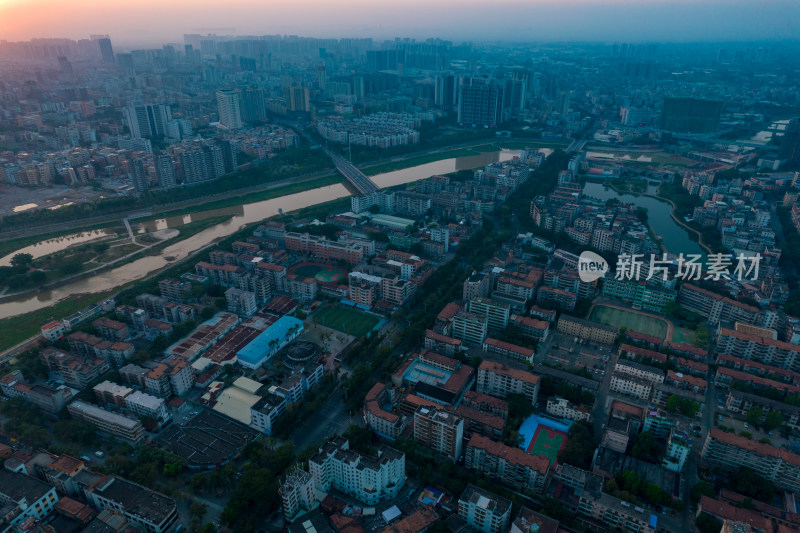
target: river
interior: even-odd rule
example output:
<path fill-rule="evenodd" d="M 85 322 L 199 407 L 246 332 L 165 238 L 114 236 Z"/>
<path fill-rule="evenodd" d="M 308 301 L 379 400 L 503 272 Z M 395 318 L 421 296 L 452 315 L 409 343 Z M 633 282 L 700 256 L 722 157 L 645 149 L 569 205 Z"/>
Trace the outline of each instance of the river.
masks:
<path fill-rule="evenodd" d="M 349 196 L 349 192 L 341 183 L 289 195 L 274 199 L 225 208 L 201 211 L 139 223 L 131 222 L 135 232 L 140 233 L 169 228 L 178 228 L 182 225 L 212 217 L 229 216 L 228 220 L 206 229 L 186 239 L 167 246 L 157 255 L 144 257 L 127 264 L 28 298 L 0 303 L 0 319 L 27 313 L 47 307 L 76 294 L 104 292 L 141 278 L 152 272 L 161 269 L 218 239 L 227 237 L 245 225 L 255 223 L 283 212 L 288 212 Z M 373 176 L 370 178 L 382 188 L 416 181 L 438 174 L 443 174 L 465 169 L 477 168 L 493 162 L 508 160 L 519 154 L 519 150 L 505 150 L 463 157 L 446 159 Z M 49 254 L 74 244 L 75 240 L 63 238 L 62 246 L 55 242 L 49 244 Z M 44 241 L 33 246 L 43 245 Z"/>
<path fill-rule="evenodd" d="M 660 237 L 665 250 L 673 254 L 705 254 L 697 242 L 690 240 L 688 231 L 673 220 L 671 216 L 672 205 L 667 202 L 650 196 L 626 194 L 621 194 L 601 183 L 587 182 L 583 189 L 583 195 L 604 200 L 615 198 L 626 204 L 633 204 L 647 209 L 648 215 L 648 223 L 654 234 Z M 649 188 L 648 193 L 655 194 L 655 188 Z"/>

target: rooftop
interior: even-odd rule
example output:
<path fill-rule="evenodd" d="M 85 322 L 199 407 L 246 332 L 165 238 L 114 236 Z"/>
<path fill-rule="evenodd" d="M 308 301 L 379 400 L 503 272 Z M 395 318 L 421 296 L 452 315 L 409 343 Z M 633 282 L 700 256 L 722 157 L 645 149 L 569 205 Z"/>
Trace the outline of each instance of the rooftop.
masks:
<path fill-rule="evenodd" d="M 152 490 L 119 477 L 110 476 L 105 478 L 90 491 L 119 504 L 125 512 L 139 516 L 154 524 L 160 524 L 177 510 L 175 500 Z"/>
<path fill-rule="evenodd" d="M 166 429 L 155 441 L 157 445 L 187 460 L 190 465 L 203 466 L 212 466 L 225 463 L 240 452 L 246 444 L 257 436 L 258 432 L 241 423 L 235 421 L 213 411 L 204 409 L 183 426 L 174 423 Z"/>
<path fill-rule="evenodd" d="M 0 470 L 0 494 L 11 501 L 17 503 L 25 500 L 28 505 L 32 505 L 47 494 L 52 488 L 47 483 L 20 473 L 13 472 L 4 468 Z"/>
<path fill-rule="evenodd" d="M 486 490 L 480 488 L 469 483 L 464 490 L 459 500 L 459 503 L 463 502 L 477 507 L 497 515 L 503 515 L 510 511 L 511 507 L 511 501 Z"/>

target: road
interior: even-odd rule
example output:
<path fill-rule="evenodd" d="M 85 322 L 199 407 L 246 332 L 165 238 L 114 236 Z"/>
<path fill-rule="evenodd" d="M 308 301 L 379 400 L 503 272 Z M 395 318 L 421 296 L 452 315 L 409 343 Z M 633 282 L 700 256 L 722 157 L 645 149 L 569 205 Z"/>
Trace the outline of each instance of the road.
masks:
<path fill-rule="evenodd" d="M 325 439 L 334 434 L 344 434 L 351 424 L 364 426 L 359 412 L 348 413 L 344 398 L 343 389 L 336 389 L 326 400 L 317 412 L 312 415 L 307 421 L 296 429 L 288 439 L 294 442 L 296 451 L 303 450 L 309 446 L 321 444 Z"/>

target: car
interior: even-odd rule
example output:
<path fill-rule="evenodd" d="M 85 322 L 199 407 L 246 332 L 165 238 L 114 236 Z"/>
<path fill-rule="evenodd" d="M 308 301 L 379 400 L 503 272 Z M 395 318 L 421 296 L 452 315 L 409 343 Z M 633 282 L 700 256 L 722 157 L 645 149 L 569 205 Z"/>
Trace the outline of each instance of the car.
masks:
<path fill-rule="evenodd" d="M 94 452 L 94 455 L 99 458 L 103 458 L 104 456 L 104 452 L 98 450 Z"/>
<path fill-rule="evenodd" d="M 744 424 L 744 428 L 747 429 L 749 429 L 749 425 L 746 421 Z"/>
<path fill-rule="evenodd" d="M 722 415 L 718 415 L 718 421 L 722 421 L 723 418 Z"/>

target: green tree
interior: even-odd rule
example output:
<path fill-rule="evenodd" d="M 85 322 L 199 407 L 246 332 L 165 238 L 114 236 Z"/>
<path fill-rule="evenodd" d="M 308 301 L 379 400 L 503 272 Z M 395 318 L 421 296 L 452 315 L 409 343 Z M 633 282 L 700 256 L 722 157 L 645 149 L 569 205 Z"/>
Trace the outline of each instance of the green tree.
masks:
<path fill-rule="evenodd" d="M 784 420 L 783 416 L 779 411 L 771 410 L 766 416 L 763 426 L 766 431 L 771 431 L 779 427 L 783 424 Z"/>
<path fill-rule="evenodd" d="M 13 256 L 10 262 L 12 266 L 17 267 L 28 267 L 32 264 L 33 260 L 33 256 L 28 253 L 18 253 Z"/>
<path fill-rule="evenodd" d="M 694 346 L 707 350 L 710 346 L 710 333 L 708 327 L 704 323 L 700 323 L 696 328 L 695 333 Z"/>
<path fill-rule="evenodd" d="M 648 431 L 645 431 L 636 436 L 632 450 L 632 454 L 635 458 L 648 461 L 653 463 L 658 462 L 660 453 L 660 448 L 652 432 Z"/>
<path fill-rule="evenodd" d="M 706 496 L 713 497 L 715 493 L 713 487 L 710 483 L 703 481 L 699 481 L 693 485 L 690 491 L 690 495 L 692 502 L 696 505 L 700 500 L 702 496 Z"/>
<path fill-rule="evenodd" d="M 763 409 L 758 406 L 752 406 L 748 411 L 746 415 L 746 421 L 750 424 L 757 424 L 761 419 L 763 415 Z"/>
<path fill-rule="evenodd" d="M 718 519 L 703 511 L 695 520 L 695 524 L 701 533 L 719 533 L 722 528 L 722 523 Z"/>
<path fill-rule="evenodd" d="M 558 458 L 560 462 L 567 463 L 582 469 L 589 469 L 596 446 L 591 425 L 582 421 L 574 424 L 570 427 L 566 445 L 559 451 Z"/>

